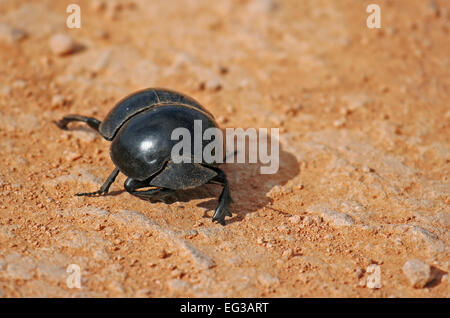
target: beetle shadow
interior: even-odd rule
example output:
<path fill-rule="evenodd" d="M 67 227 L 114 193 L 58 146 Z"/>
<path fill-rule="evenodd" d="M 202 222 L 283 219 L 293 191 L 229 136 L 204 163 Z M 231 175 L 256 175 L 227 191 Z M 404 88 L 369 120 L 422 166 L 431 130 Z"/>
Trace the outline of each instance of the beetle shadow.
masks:
<path fill-rule="evenodd" d="M 284 150 L 280 142 L 279 144 L 279 159 L 278 171 L 272 174 L 261 174 L 261 168 L 269 166 L 271 163 L 263 164 L 258 160 L 258 163 L 226 163 L 220 166 L 227 176 L 233 201 L 230 206 L 230 210 L 234 216 L 226 220 L 227 224 L 240 221 L 244 218 L 246 214 L 254 212 L 271 204 L 274 200 L 267 194 L 275 187 L 281 187 L 285 185 L 292 179 L 300 173 L 298 160 L 294 155 Z M 179 190 L 175 192 L 171 198 L 159 198 L 157 195 L 150 201 L 155 202 L 163 202 L 167 204 L 171 204 L 175 202 L 188 202 L 194 200 L 203 200 L 209 198 L 209 200 L 203 201 L 197 204 L 197 206 L 206 210 L 203 217 L 210 219 L 216 208 L 218 203 L 218 199 L 222 190 L 222 185 L 207 184 L 197 188 L 186 190 Z M 244 162 L 249 162 L 248 156 Z M 248 155 L 248 144 L 246 151 Z M 280 213 L 284 212 L 274 209 Z"/>

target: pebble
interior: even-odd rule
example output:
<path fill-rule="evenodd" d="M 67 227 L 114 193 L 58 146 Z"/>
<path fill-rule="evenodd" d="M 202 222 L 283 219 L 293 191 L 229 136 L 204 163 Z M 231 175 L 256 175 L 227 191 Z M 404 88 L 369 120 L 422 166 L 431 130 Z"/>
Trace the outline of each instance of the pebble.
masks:
<path fill-rule="evenodd" d="M 50 46 L 53 53 L 60 56 L 72 53 L 74 52 L 76 47 L 75 43 L 71 37 L 67 35 L 63 34 L 55 34 L 57 35 L 53 35 L 50 39 Z"/>
<path fill-rule="evenodd" d="M 296 215 L 289 217 L 289 221 L 295 224 L 298 224 L 299 223 L 301 219 L 299 215 Z"/>
<path fill-rule="evenodd" d="M 258 276 L 258 281 L 262 284 L 266 286 L 271 286 L 279 283 L 279 279 L 278 278 L 267 273 L 263 273 L 259 275 Z"/>
<path fill-rule="evenodd" d="M 9 97 L 11 94 L 11 88 L 8 86 L 1 86 L 0 89 L 0 95 L 1 95 Z"/>
<path fill-rule="evenodd" d="M 58 107 L 66 105 L 68 102 L 68 100 L 62 95 L 55 95 L 52 97 L 51 106 L 54 107 Z"/>
<path fill-rule="evenodd" d="M 10 263 L 6 266 L 6 273 L 9 278 L 14 279 L 20 279 L 27 280 L 32 279 L 34 275 L 33 272 L 36 267 L 36 266 L 30 257 L 22 257 L 17 260 Z"/>
<path fill-rule="evenodd" d="M 109 213 L 110 212 L 104 209 L 92 206 L 88 206 L 79 209 L 73 214 L 84 214 L 97 217 L 107 216 Z"/>
<path fill-rule="evenodd" d="M 162 259 L 164 259 L 170 256 L 170 253 L 168 252 L 164 249 L 162 249 L 159 254 L 158 257 Z"/>
<path fill-rule="evenodd" d="M 14 28 L 6 24 L 0 24 L 0 42 L 6 42 L 10 44 L 13 44 L 25 38 L 27 34 L 26 33 L 26 32 L 20 29 Z"/>
<path fill-rule="evenodd" d="M 404 273 L 408 279 L 411 285 L 415 288 L 422 288 L 433 279 L 431 272 L 431 266 L 417 259 L 410 259 L 403 265 L 402 269 Z"/>
<path fill-rule="evenodd" d="M 15 88 L 17 88 L 22 89 L 26 87 L 27 85 L 26 81 L 22 80 L 16 80 L 12 83 L 12 87 Z"/>
<path fill-rule="evenodd" d="M 137 291 L 136 292 L 134 296 L 134 297 L 139 298 L 148 298 L 151 293 L 151 289 L 147 289 L 147 288 L 145 289 L 141 289 Z"/>
<path fill-rule="evenodd" d="M 219 116 L 217 119 L 217 123 L 222 124 L 224 124 L 228 122 L 228 118 L 224 116 Z"/>
<path fill-rule="evenodd" d="M 271 0 L 254 0 L 250 2 L 249 7 L 250 11 L 257 14 L 268 14 L 272 12 L 277 10 L 280 6 L 279 1 Z"/>
<path fill-rule="evenodd" d="M 91 7 L 94 11 L 98 11 L 99 12 L 105 10 L 107 6 L 106 7 L 106 2 L 102 0 L 92 0 L 91 3 Z"/>
<path fill-rule="evenodd" d="M 67 274 L 66 269 L 62 267 L 52 263 L 42 260 L 40 260 L 37 264 L 36 270 L 39 278 L 41 279 L 43 278 L 54 281 L 55 282 L 62 282 L 66 280 Z"/>
<path fill-rule="evenodd" d="M 222 83 L 221 79 L 217 78 L 213 78 L 208 80 L 205 82 L 205 88 L 209 90 L 213 90 L 217 91 L 221 89 L 223 87 L 223 83 Z"/>
<path fill-rule="evenodd" d="M 107 286 L 110 291 L 117 294 L 123 294 L 124 292 L 124 287 L 120 283 L 116 281 L 111 281 L 113 282 L 109 282 Z"/>
<path fill-rule="evenodd" d="M 168 288 L 173 292 L 183 292 L 188 290 L 191 288 L 191 284 L 188 282 L 184 281 L 180 279 L 173 279 L 168 281 Z"/>
<path fill-rule="evenodd" d="M 338 119 L 334 121 L 333 120 L 333 125 L 336 127 L 341 127 L 345 125 L 346 121 L 346 119 L 344 118 L 340 119 Z"/>
<path fill-rule="evenodd" d="M 140 229 L 140 228 L 145 229 L 149 229 L 155 226 L 156 224 L 154 221 L 143 214 L 139 212 L 135 211 L 122 210 L 117 213 L 111 214 L 111 219 L 114 223 L 125 226 L 129 228 Z"/>
<path fill-rule="evenodd" d="M 72 161 L 76 161 L 77 159 L 81 158 L 81 154 L 73 152 L 66 152 L 65 155 L 65 159 L 70 162 Z"/>
<path fill-rule="evenodd" d="M 372 172 L 373 170 L 369 167 L 365 165 L 362 167 L 362 171 L 366 173 Z"/>
<path fill-rule="evenodd" d="M 291 258 L 294 254 L 293 249 L 290 248 L 286 250 L 282 253 L 282 258 L 283 260 L 287 260 Z"/>
<path fill-rule="evenodd" d="M 233 266 L 241 266 L 243 264 L 243 260 L 241 256 L 238 255 L 230 258 L 226 258 L 225 261 L 229 264 Z"/>
<path fill-rule="evenodd" d="M 439 239 L 438 238 L 438 236 L 434 233 L 423 228 L 419 226 L 415 226 L 410 229 L 410 230 L 412 234 L 416 237 L 419 237 L 427 241 L 431 241 Z"/>
<path fill-rule="evenodd" d="M 355 223 L 354 219 L 350 216 L 346 214 L 342 213 L 332 210 L 323 210 L 321 214 L 323 218 L 327 221 L 332 223 L 336 226 L 350 226 L 354 224 Z"/>
<path fill-rule="evenodd" d="M 303 224 L 307 225 L 308 226 L 313 224 L 313 219 L 309 216 L 305 216 L 305 218 L 303 220 Z"/>

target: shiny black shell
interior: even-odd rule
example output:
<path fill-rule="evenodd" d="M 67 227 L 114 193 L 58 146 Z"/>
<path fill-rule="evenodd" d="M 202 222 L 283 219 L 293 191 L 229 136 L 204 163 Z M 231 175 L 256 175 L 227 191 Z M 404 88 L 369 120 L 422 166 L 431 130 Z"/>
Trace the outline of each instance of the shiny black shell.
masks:
<path fill-rule="evenodd" d="M 99 127 L 100 134 L 107 140 L 111 141 L 122 125 L 129 119 L 139 113 L 158 106 L 175 104 L 178 105 L 197 109 L 209 117 L 214 121 L 214 116 L 204 108 L 195 100 L 178 92 L 173 91 L 166 89 L 149 88 L 149 89 L 140 90 L 120 100 L 108 114 Z"/>
<path fill-rule="evenodd" d="M 194 100 L 179 93 L 166 90 L 148 89 L 133 94 L 120 101 L 110 112 L 99 128 L 104 138 L 112 141 L 110 151 L 111 159 L 121 172 L 133 179 L 143 181 L 161 172 L 169 162 L 173 146 L 180 141 L 171 139 L 172 131 L 177 128 L 186 128 L 191 134 L 191 145 L 194 145 L 194 120 L 201 120 L 202 126 L 202 135 L 205 130 L 211 127 L 217 128 L 214 117 Z M 196 183 L 191 183 L 195 176 L 195 171 L 201 173 L 201 167 L 191 173 L 191 177 L 184 181 L 184 187 L 197 185 L 208 181 L 211 176 L 198 177 Z M 202 141 L 202 149 L 211 141 Z M 170 183 L 170 179 L 165 181 Z"/>

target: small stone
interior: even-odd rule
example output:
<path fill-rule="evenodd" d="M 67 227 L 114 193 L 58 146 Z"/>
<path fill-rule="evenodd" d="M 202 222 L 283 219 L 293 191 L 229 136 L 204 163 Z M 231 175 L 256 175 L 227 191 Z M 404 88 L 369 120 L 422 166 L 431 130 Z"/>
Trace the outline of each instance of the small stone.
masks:
<path fill-rule="evenodd" d="M 92 0 L 91 3 L 91 8 L 95 11 L 102 11 L 106 9 L 106 2 L 103 0 Z"/>
<path fill-rule="evenodd" d="M 173 279 L 168 281 L 168 288 L 173 292 L 183 292 L 188 290 L 191 288 L 191 284 L 188 282 L 184 281 L 180 279 Z"/>
<path fill-rule="evenodd" d="M 137 291 L 136 290 L 135 297 L 138 298 L 145 298 L 149 297 L 150 293 L 151 295 L 151 290 L 149 289 L 141 289 Z"/>
<path fill-rule="evenodd" d="M 359 287 L 365 287 L 366 285 L 366 280 L 367 279 L 363 278 L 360 280 L 359 281 L 357 285 Z"/>
<path fill-rule="evenodd" d="M 10 44 L 13 44 L 25 38 L 27 34 L 26 33 L 26 32 L 20 29 L 14 28 L 8 25 L 4 24 L 0 24 L 0 42 L 6 42 Z"/>
<path fill-rule="evenodd" d="M 271 286 L 279 283 L 279 279 L 278 278 L 267 273 L 263 273 L 259 275 L 258 276 L 258 281 L 262 284 L 266 286 Z"/>
<path fill-rule="evenodd" d="M 93 253 L 93 255 L 94 259 L 98 260 L 102 260 L 105 261 L 109 259 L 109 254 L 103 249 L 99 249 L 101 250 L 95 250 Z"/>
<path fill-rule="evenodd" d="M 99 217 L 107 216 L 109 213 L 110 212 L 104 209 L 92 206 L 88 206 L 79 209 L 73 214 L 84 214 L 92 216 Z"/>
<path fill-rule="evenodd" d="M 171 278 L 180 278 L 182 277 L 184 273 L 180 270 L 178 269 L 174 269 L 173 271 L 172 269 L 171 275 L 170 273 Z"/>
<path fill-rule="evenodd" d="M 331 234 L 326 234 L 324 237 L 325 240 L 329 240 L 330 241 L 334 239 L 334 236 Z"/>
<path fill-rule="evenodd" d="M 122 294 L 124 293 L 124 289 L 122 285 L 118 282 L 116 281 L 112 281 L 107 285 L 108 289 L 114 293 L 118 294 Z"/>
<path fill-rule="evenodd" d="M 303 220 L 303 224 L 307 225 L 308 226 L 313 224 L 313 221 L 311 217 L 309 216 L 305 216 L 305 218 Z"/>
<path fill-rule="evenodd" d="M 423 228 L 419 226 L 415 226 L 410 229 L 410 230 L 412 234 L 413 234 L 415 238 L 421 238 L 425 240 L 426 241 L 433 241 L 438 239 L 438 236 L 434 233 Z"/>
<path fill-rule="evenodd" d="M 333 125 L 336 127 L 341 127 L 345 125 L 346 120 L 347 119 L 343 118 L 341 119 L 340 119 L 333 121 Z"/>
<path fill-rule="evenodd" d="M 69 153 L 66 153 L 65 159 L 70 162 L 71 161 L 75 161 L 80 158 L 81 158 L 81 154 L 76 153 L 72 152 L 67 152 Z"/>
<path fill-rule="evenodd" d="M 351 110 L 350 109 L 346 107 L 342 107 L 340 110 L 341 115 L 347 116 L 347 115 L 351 114 Z"/>
<path fill-rule="evenodd" d="M 209 90 L 213 90 L 217 91 L 221 89 L 223 86 L 222 81 L 218 78 L 214 78 L 207 80 L 205 83 L 205 88 Z"/>
<path fill-rule="evenodd" d="M 355 223 L 354 219 L 350 216 L 346 214 L 331 210 L 323 210 L 321 214 L 324 219 L 332 223 L 336 226 L 350 226 L 354 224 Z"/>
<path fill-rule="evenodd" d="M 105 226 L 101 223 L 97 223 L 94 225 L 94 229 L 97 231 L 100 231 L 104 229 Z"/>
<path fill-rule="evenodd" d="M 222 124 L 224 124 L 228 122 L 228 118 L 224 116 L 219 116 L 217 119 L 217 123 Z"/>
<path fill-rule="evenodd" d="M 295 224 L 298 224 L 299 223 L 301 219 L 299 215 L 296 215 L 289 217 L 289 221 Z"/>
<path fill-rule="evenodd" d="M 12 85 L 13 88 L 17 88 L 22 89 L 26 87 L 27 85 L 26 81 L 22 80 L 17 80 L 13 82 Z"/>
<path fill-rule="evenodd" d="M 366 173 L 372 172 L 374 170 L 369 167 L 365 165 L 362 167 L 362 171 Z"/>
<path fill-rule="evenodd" d="M 44 277 L 47 279 L 57 282 L 65 281 L 67 274 L 66 269 L 61 266 L 55 265 L 57 264 L 50 263 L 44 260 L 40 260 L 42 261 L 37 262 L 37 265 L 36 270 L 39 277 L 40 278 Z"/>
<path fill-rule="evenodd" d="M 243 258 L 238 255 L 230 258 L 226 258 L 225 261 L 229 264 L 233 266 L 239 266 L 243 264 Z"/>
<path fill-rule="evenodd" d="M 431 266 L 417 259 L 410 259 L 403 265 L 402 269 L 409 281 L 414 288 L 423 288 L 428 283 L 432 280 L 431 270 Z"/>
<path fill-rule="evenodd" d="M 68 100 L 62 95 L 54 95 L 52 98 L 51 105 L 52 107 L 56 107 L 65 106 L 68 102 Z"/>
<path fill-rule="evenodd" d="M 31 279 L 34 275 L 34 270 L 36 266 L 31 258 L 27 257 L 22 257 L 17 260 L 15 260 L 7 265 L 6 268 L 6 274 L 12 279 L 20 279 L 27 280 Z"/>
<path fill-rule="evenodd" d="M 0 89 L 0 95 L 7 96 L 9 97 L 11 94 L 11 88 L 8 86 L 1 86 Z"/>
<path fill-rule="evenodd" d="M 51 37 L 50 42 L 50 46 L 53 53 L 57 55 L 64 55 L 69 54 L 74 52 L 76 47 L 75 43 L 71 37 L 67 35 L 63 34 L 56 34 Z"/>
<path fill-rule="evenodd" d="M 97 38 L 102 39 L 109 39 L 110 35 L 107 31 L 103 30 L 96 30 L 94 34 Z"/>
<path fill-rule="evenodd" d="M 125 226 L 131 229 L 148 229 L 157 227 L 156 222 L 143 214 L 136 211 L 122 210 L 118 212 L 113 214 L 112 213 L 110 217 L 113 222 L 120 225 Z"/>
<path fill-rule="evenodd" d="M 449 274 L 444 274 L 441 279 L 442 282 L 450 282 L 449 278 Z"/>
<path fill-rule="evenodd" d="M 164 248 L 163 250 L 161 250 L 158 256 L 159 258 L 164 259 L 170 256 L 170 252 L 169 254 Z"/>
<path fill-rule="evenodd" d="M 289 249 L 285 250 L 282 254 L 282 258 L 283 260 L 287 260 L 291 258 L 294 254 L 293 249 Z"/>

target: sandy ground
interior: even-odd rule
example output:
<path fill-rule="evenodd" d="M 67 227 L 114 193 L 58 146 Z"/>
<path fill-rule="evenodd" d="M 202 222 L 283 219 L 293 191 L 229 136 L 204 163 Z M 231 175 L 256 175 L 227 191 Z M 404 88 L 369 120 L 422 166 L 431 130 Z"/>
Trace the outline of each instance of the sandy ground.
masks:
<path fill-rule="evenodd" d="M 0 297 L 46 296 L 77 297 L 178 297 L 449 297 L 450 243 L 449 177 L 450 171 L 450 1 L 441 0 L 364 1 L 354 0 L 318 0 L 122 1 L 80 1 L 82 24 L 81 29 L 66 28 L 66 6 L 74 1 L 9 1 L 0 1 Z M 110 195 L 96 198 L 74 197 L 75 192 L 96 191 L 114 167 L 109 157 L 109 143 L 79 124 L 69 131 L 60 131 L 52 122 L 71 112 L 103 118 L 116 101 L 135 90 L 147 87 L 166 87 L 186 93 L 203 103 L 215 116 L 222 127 L 280 127 L 280 169 L 276 175 L 260 175 L 257 164 L 224 164 L 231 185 L 233 214 L 225 228 L 210 221 L 221 188 L 211 185 L 177 194 L 177 203 L 147 203 L 123 191 L 123 174 L 112 187 Z M 50 46 L 51 37 L 60 33 L 68 35 L 77 43 L 72 53 L 59 57 Z M 426 271 L 409 273 L 411 279 L 422 277 L 428 282 L 424 288 L 413 288 L 402 267 L 410 259 L 420 259 Z M 381 6 L 382 29 L 368 29 L 366 7 L 371 2 Z M 68 265 L 75 264 L 81 271 L 81 288 L 68 288 Z"/>

